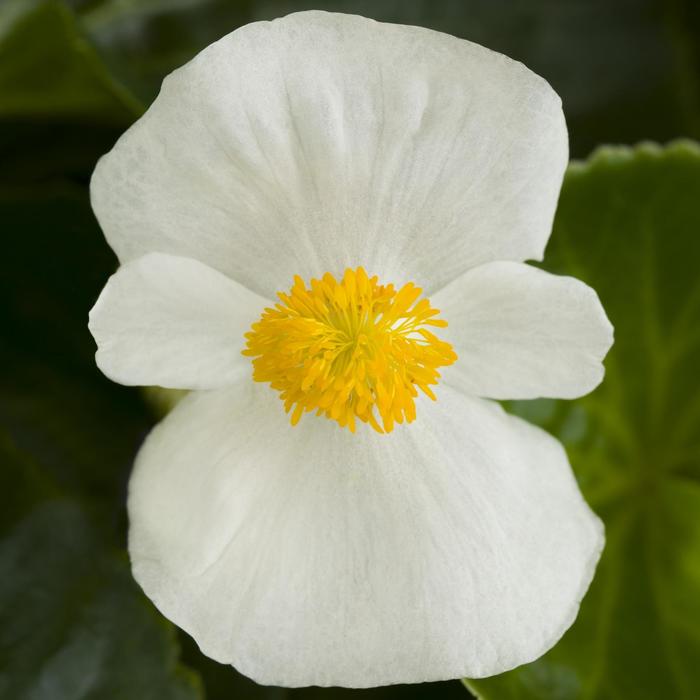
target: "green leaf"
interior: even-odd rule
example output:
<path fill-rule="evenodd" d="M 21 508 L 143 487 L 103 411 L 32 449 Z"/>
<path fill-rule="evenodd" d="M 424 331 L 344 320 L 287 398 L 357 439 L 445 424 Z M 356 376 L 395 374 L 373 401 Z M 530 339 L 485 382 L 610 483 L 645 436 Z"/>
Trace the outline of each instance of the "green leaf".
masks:
<path fill-rule="evenodd" d="M 38 503 L 0 539 L 0 565 L 4 574 L 0 579 L 0 653 L 3 661 L 0 673 L 0 697 L 18 699 L 74 700 L 78 698 L 138 698 L 142 700 L 193 700 L 201 696 L 197 679 L 177 663 L 177 649 L 173 629 L 157 615 L 136 588 L 125 557 L 108 550 L 95 534 L 93 525 L 76 503 L 68 500 L 56 499 Z"/>
<path fill-rule="evenodd" d="M 606 362 L 606 380 L 596 392 L 575 402 L 524 402 L 513 405 L 515 411 L 539 423 L 564 440 L 585 496 L 606 523 L 607 545 L 592 586 L 581 607 L 579 618 L 559 644 L 540 660 L 493 679 L 467 681 L 468 687 L 485 700 L 612 700 L 617 698 L 695 700 L 700 690 L 700 440 L 700 148 L 686 141 L 663 149 L 647 144 L 634 149 L 608 148 L 598 150 L 587 164 L 572 164 L 565 181 L 546 262 L 547 270 L 581 278 L 597 290 L 616 330 L 616 342 Z"/>
<path fill-rule="evenodd" d="M 0 118 L 78 116 L 82 119 L 106 123 L 127 124 L 144 110 L 127 89 L 113 79 L 81 31 L 71 11 L 57 0 L 8 0 L 0 13 Z"/>
<path fill-rule="evenodd" d="M 132 580 L 125 554 L 114 549 L 81 503 L 62 492 L 34 457 L 17 447 L 7 433 L 0 431 L 0 485 L 3 498 L 0 513 L 0 662 L 0 697 L 16 700 L 59 700 L 129 698 L 148 700 L 196 700 L 202 696 L 198 678 L 177 662 L 178 650 L 173 628 L 156 613 Z"/>
<path fill-rule="evenodd" d="M 98 157 L 111 148 L 123 129 L 142 113 L 143 107 L 123 85 L 112 77 L 71 11 L 57 0 L 1 0 L 0 5 L 0 183 L 34 183 L 69 177 L 85 182 Z"/>

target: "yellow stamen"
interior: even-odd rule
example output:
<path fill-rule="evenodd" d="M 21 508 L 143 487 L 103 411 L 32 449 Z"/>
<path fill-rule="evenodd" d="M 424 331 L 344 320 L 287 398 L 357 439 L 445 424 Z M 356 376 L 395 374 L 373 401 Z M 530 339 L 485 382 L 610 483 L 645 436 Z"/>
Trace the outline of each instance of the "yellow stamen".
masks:
<path fill-rule="evenodd" d="M 419 389 L 432 399 L 436 398 L 430 386 L 436 384 L 440 375 L 436 368 L 452 364 L 457 358 L 450 344 L 441 340 L 424 327 L 445 328 L 448 322 L 434 318 L 439 312 L 425 299 L 419 300 L 421 289 L 409 282 L 396 292 L 393 285 L 380 285 L 376 276 L 369 278 L 363 268 L 347 269 L 339 283 L 330 273 L 311 281 L 309 289 L 298 275 L 289 293 L 278 293 L 280 303 L 266 310 L 246 335 L 247 345 L 242 354 L 253 358 L 253 380 L 268 383 L 279 393 L 294 426 L 305 412 L 315 411 L 355 433 L 357 418 L 380 432 L 391 432 L 395 423 L 412 422 L 416 415 L 414 400 Z M 381 423 L 374 414 L 376 407 Z"/>

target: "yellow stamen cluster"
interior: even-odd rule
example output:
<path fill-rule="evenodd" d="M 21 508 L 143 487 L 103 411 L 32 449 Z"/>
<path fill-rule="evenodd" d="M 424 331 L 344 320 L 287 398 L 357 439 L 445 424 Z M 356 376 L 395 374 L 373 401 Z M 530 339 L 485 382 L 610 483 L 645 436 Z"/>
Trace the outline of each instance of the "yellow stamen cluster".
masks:
<path fill-rule="evenodd" d="M 248 345 L 242 354 L 253 358 L 254 380 L 268 383 L 280 393 L 294 426 L 305 412 L 314 410 L 355 432 L 357 418 L 380 432 L 391 432 L 395 423 L 412 422 L 416 415 L 414 400 L 419 389 L 435 401 L 435 396 L 430 388 L 441 377 L 436 368 L 454 363 L 457 358 L 450 344 L 439 339 L 427 327 L 446 327 L 448 322 L 434 318 L 440 312 L 432 308 L 428 299 L 418 300 L 422 290 L 409 282 L 397 292 L 392 285 L 380 285 L 376 276 L 371 277 L 361 268 L 346 270 L 340 283 L 328 272 L 320 279 L 312 279 L 309 289 L 298 275 L 289 293 L 278 293 L 280 302 L 265 311 L 246 336 Z"/>

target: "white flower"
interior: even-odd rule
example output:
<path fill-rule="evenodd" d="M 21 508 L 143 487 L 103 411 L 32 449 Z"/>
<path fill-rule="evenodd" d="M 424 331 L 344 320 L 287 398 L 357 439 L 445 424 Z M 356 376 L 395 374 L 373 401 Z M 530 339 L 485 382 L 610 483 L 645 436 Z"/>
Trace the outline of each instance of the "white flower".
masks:
<path fill-rule="evenodd" d="M 546 82 L 520 64 L 474 44 L 421 28 L 382 24 L 354 16 L 307 12 L 244 27 L 212 45 L 166 79 L 155 103 L 96 166 L 91 199 L 105 235 L 122 262 L 90 314 L 100 368 L 117 382 L 195 390 L 151 433 L 137 457 L 129 495 L 129 546 L 135 578 L 163 613 L 192 635 L 206 654 L 266 684 L 363 686 L 492 675 L 537 658 L 554 644 L 573 621 L 604 544 L 601 524 L 583 501 L 560 443 L 486 399 L 581 396 L 599 384 L 613 332 L 594 291 L 574 279 L 551 275 L 522 263 L 543 256 L 567 159 L 567 136 L 559 99 Z M 258 320 L 279 291 L 288 289 L 300 277 L 275 311 Z M 450 325 L 427 332 L 434 307 Z M 424 289 L 432 301 L 420 302 L 410 280 Z M 318 406 L 331 420 L 302 412 Z M 417 386 L 438 400 L 414 397 Z"/>

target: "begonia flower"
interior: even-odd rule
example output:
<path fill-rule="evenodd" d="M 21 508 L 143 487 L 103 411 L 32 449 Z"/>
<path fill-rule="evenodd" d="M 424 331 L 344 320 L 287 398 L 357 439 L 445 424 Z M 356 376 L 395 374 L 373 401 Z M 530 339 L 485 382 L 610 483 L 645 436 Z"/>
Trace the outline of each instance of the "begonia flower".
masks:
<path fill-rule="evenodd" d="M 560 99 L 546 82 L 521 64 L 470 42 L 422 28 L 384 24 L 355 16 L 304 11 L 272 22 L 252 23 L 224 37 L 166 78 L 155 102 L 98 164 L 90 187 L 95 214 L 121 263 L 90 314 L 99 368 L 116 382 L 191 390 L 151 433 L 138 454 L 129 488 L 129 548 L 135 579 L 164 615 L 192 635 L 204 653 L 264 684 L 365 686 L 493 675 L 535 659 L 554 645 L 574 619 L 603 547 L 603 528 L 579 492 L 564 450 L 552 436 L 507 412 L 492 400 L 582 396 L 599 384 L 613 331 L 594 291 L 578 280 L 552 275 L 523 262 L 543 258 L 568 157 L 567 135 Z"/>

